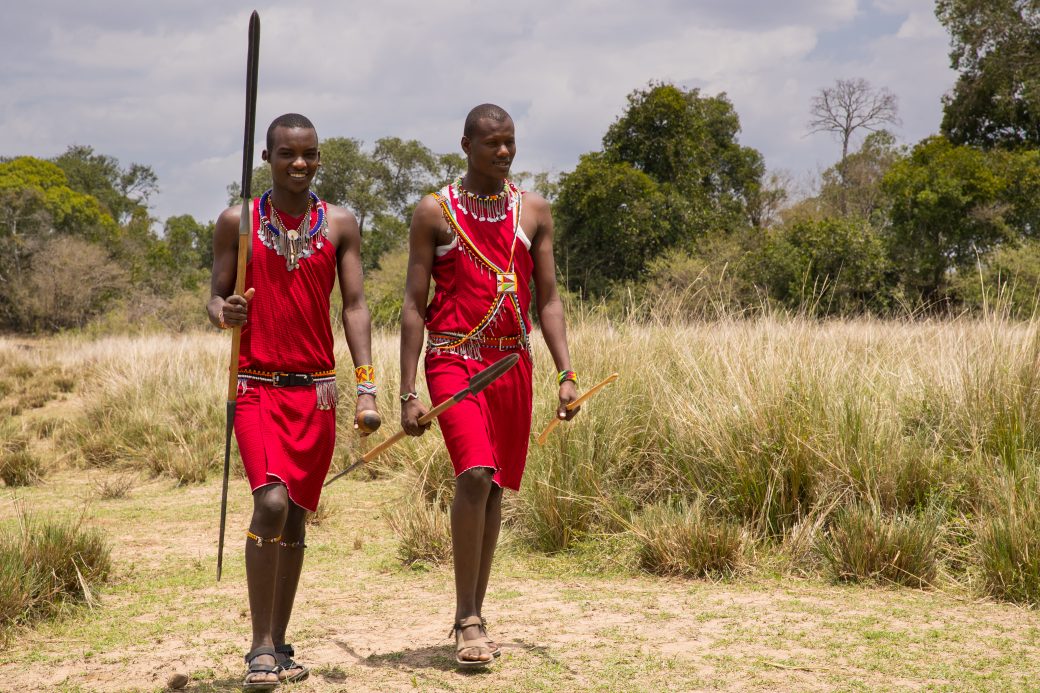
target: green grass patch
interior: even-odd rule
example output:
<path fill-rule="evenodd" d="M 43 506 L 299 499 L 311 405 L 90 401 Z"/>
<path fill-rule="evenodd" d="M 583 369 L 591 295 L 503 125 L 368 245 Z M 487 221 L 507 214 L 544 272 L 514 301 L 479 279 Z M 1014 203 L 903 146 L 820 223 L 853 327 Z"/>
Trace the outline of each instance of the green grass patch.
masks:
<path fill-rule="evenodd" d="M 110 552 L 106 539 L 99 531 L 85 528 L 78 522 L 67 520 L 43 520 L 28 514 L 22 514 L 17 525 L 0 532 L 0 628 L 7 629 L 19 624 L 30 624 L 59 613 L 66 605 L 93 601 L 93 590 L 107 579 L 111 569 Z"/>

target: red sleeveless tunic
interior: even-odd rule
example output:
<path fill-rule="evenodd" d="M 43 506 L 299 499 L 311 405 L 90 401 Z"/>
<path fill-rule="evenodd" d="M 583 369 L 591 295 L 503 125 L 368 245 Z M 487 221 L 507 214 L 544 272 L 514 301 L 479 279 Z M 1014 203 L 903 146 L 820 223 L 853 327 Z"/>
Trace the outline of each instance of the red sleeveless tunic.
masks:
<path fill-rule="evenodd" d="M 294 504 L 315 512 L 322 484 L 330 465 L 335 443 L 335 408 L 319 408 L 318 386 L 278 387 L 243 376 L 243 371 L 313 373 L 334 370 L 333 336 L 330 318 L 330 296 L 336 277 L 336 247 L 319 233 L 312 241 L 313 254 L 300 260 L 296 269 L 288 271 L 285 258 L 264 244 L 260 231 L 260 207 L 258 199 L 253 201 L 252 224 L 252 253 L 246 269 L 245 287 L 255 289 L 242 332 L 239 364 L 240 384 L 234 423 L 237 442 L 252 491 L 270 483 L 284 483 Z M 288 227 L 295 228 L 302 219 L 280 215 Z M 318 209 L 313 209 L 310 224 L 317 219 Z M 327 213 L 325 203 L 320 203 L 322 213 Z"/>
<path fill-rule="evenodd" d="M 528 240 L 520 224 L 522 193 L 508 183 L 514 206 L 501 221 L 481 220 L 466 212 L 452 185 L 435 194 L 454 236 L 452 243 L 437 249 L 432 271 L 436 291 L 427 311 L 426 323 L 429 338 L 424 368 L 432 402 L 439 403 L 465 387 L 470 377 L 509 354 L 517 351 L 522 355 L 518 364 L 476 396 L 468 397 L 441 415 L 438 420 L 456 475 L 475 467 L 494 468 L 493 481 L 500 486 L 519 491 L 528 449 L 532 408 L 532 367 L 529 342 L 530 323 L 527 313 L 531 300 L 530 283 L 533 267 Z"/>

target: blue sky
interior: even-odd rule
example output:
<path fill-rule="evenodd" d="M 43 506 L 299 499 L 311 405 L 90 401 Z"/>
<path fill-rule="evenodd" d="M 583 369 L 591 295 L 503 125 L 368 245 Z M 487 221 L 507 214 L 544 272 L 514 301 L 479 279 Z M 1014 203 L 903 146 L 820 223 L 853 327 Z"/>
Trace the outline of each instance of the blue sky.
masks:
<path fill-rule="evenodd" d="M 825 134 L 806 134 L 812 94 L 840 78 L 861 78 L 897 94 L 902 124 L 893 130 L 901 141 L 911 143 L 939 130 L 942 96 L 956 80 L 948 62 L 949 39 L 934 17 L 932 0 L 641 0 L 530 0 L 506 4 L 468 0 L 359 2 L 326 0 L 252 3 L 187 0 L 156 2 L 38 0 L 5 8 L 5 40 L 1 45 L 0 155 L 54 156 L 71 144 L 85 144 L 122 161 L 150 164 L 159 175 L 160 192 L 151 205 L 157 219 L 186 212 L 203 221 L 214 218 L 226 200 L 225 185 L 239 176 L 247 17 L 252 8 L 259 10 L 262 26 L 256 162 L 267 122 L 284 111 L 300 111 L 313 119 L 321 137 L 350 136 L 369 142 L 386 135 L 419 139 L 437 152 L 457 151 L 462 121 L 470 106 L 491 100 L 513 113 L 518 132 L 517 170 L 569 171 L 582 153 L 599 148 L 605 129 L 622 112 L 627 94 L 655 79 L 730 96 L 742 121 L 741 143 L 760 149 L 770 170 L 785 171 L 803 193 L 838 154 L 838 144 Z"/>

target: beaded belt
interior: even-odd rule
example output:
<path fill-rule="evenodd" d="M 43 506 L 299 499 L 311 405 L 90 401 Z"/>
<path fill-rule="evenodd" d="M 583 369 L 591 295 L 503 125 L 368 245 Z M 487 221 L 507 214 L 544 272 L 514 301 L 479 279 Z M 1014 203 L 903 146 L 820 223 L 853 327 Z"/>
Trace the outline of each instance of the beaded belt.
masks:
<path fill-rule="evenodd" d="M 276 388 L 291 387 L 315 386 L 317 395 L 317 408 L 325 410 L 335 407 L 338 402 L 338 394 L 336 386 L 336 373 L 334 369 L 312 373 L 272 372 L 255 369 L 240 369 L 238 373 L 238 394 L 243 394 L 249 390 L 248 385 L 250 381 L 269 384 Z"/>
<path fill-rule="evenodd" d="M 500 337 L 478 335 L 470 336 L 461 333 L 447 332 L 430 332 L 427 344 L 427 351 L 434 350 L 443 353 L 452 353 L 476 360 L 481 360 L 480 353 L 480 348 L 490 348 L 502 351 L 527 348 L 523 334 Z"/>

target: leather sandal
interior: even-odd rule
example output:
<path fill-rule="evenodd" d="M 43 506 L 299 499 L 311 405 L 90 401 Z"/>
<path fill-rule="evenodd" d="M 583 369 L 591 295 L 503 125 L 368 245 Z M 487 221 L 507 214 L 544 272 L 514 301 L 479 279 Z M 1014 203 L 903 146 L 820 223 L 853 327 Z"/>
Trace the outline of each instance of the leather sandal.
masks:
<path fill-rule="evenodd" d="M 275 646 L 276 659 L 277 663 L 279 680 L 285 683 L 295 683 L 304 681 L 308 678 L 310 672 L 308 668 L 294 660 L 294 650 L 291 644 L 283 644 Z"/>
<path fill-rule="evenodd" d="M 489 637 L 487 630 L 487 620 L 483 617 L 481 617 L 481 630 L 484 636 L 486 646 L 491 652 L 494 658 L 497 658 L 501 656 L 501 649 L 500 645 Z"/>
<path fill-rule="evenodd" d="M 243 689 L 251 691 L 272 691 L 280 685 L 280 681 L 260 681 L 250 680 L 254 676 L 260 674 L 273 674 L 277 676 L 280 668 L 276 665 L 261 664 L 254 662 L 258 657 L 268 655 L 276 658 L 275 648 L 262 646 L 251 651 L 243 657 L 248 668 L 242 685 Z"/>
<path fill-rule="evenodd" d="M 484 667 L 493 661 L 493 657 L 484 637 L 468 640 L 463 637 L 463 629 L 474 626 L 481 626 L 481 620 L 479 616 L 471 616 L 454 623 L 451 633 L 456 637 L 456 646 L 455 659 L 458 666 L 464 668 L 475 668 Z M 477 656 L 486 656 L 488 659 L 463 659 L 461 655 L 465 650 L 478 650 Z"/>

